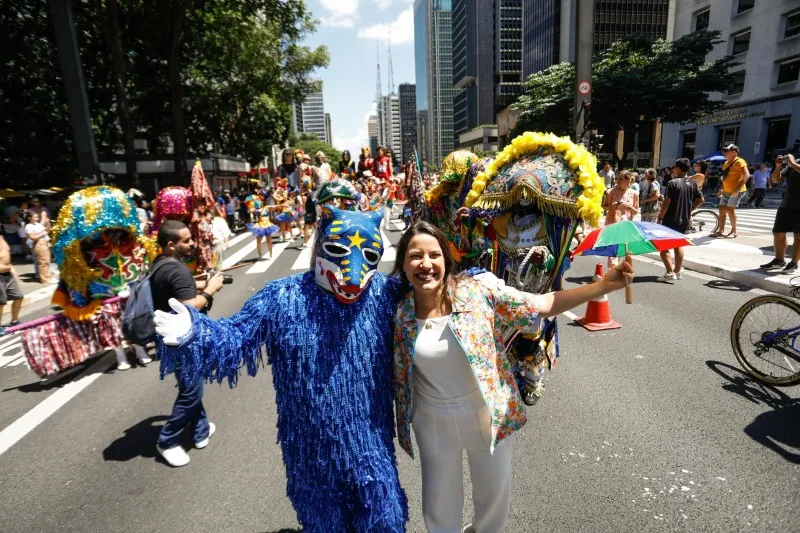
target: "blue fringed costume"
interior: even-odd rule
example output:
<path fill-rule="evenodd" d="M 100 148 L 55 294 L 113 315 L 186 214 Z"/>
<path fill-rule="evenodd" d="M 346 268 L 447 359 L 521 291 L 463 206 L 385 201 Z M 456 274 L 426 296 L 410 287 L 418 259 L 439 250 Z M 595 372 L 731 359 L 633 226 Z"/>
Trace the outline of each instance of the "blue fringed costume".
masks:
<path fill-rule="evenodd" d="M 392 322 L 398 294 L 398 282 L 376 271 L 383 249 L 379 228 L 381 214 L 362 214 L 323 207 L 313 263 L 315 271 L 274 280 L 249 299 L 239 314 L 216 321 L 192 310 L 192 333 L 178 348 L 158 343 L 162 359 L 161 374 L 173 372 L 177 361 L 183 364 L 183 379 L 190 380 L 198 376 L 236 384 L 240 367 L 246 366 L 249 375 L 256 375 L 263 346 L 272 369 L 278 412 L 278 438 L 286 467 L 287 492 L 305 532 L 402 532 L 408 517 L 406 496 L 399 483 L 394 452 Z"/>

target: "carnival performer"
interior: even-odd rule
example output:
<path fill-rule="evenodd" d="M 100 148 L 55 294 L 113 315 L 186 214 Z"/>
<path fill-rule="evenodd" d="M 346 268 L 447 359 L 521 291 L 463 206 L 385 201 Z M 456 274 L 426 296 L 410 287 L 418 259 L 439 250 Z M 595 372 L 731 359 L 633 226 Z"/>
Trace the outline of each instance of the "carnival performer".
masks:
<path fill-rule="evenodd" d="M 357 176 L 359 179 L 365 177 L 365 171 L 371 174 L 374 162 L 373 158 L 371 156 L 370 146 L 363 146 L 359 157 L 359 161 L 357 169 Z"/>
<path fill-rule="evenodd" d="M 276 208 L 275 220 L 278 224 L 280 234 L 281 242 L 289 241 L 293 240 L 292 228 L 291 227 L 292 223 L 295 219 L 294 208 L 286 190 L 279 185 L 273 194 L 273 198 Z"/>
<path fill-rule="evenodd" d="M 348 179 L 354 179 L 356 175 L 355 166 L 355 162 L 352 160 L 351 155 L 349 150 L 344 150 L 341 155 L 341 159 L 338 164 L 338 173 L 340 177 L 344 177 Z"/>
<path fill-rule="evenodd" d="M 286 467 L 287 491 L 303 530 L 310 533 L 374 532 L 404 532 L 407 519 L 407 499 L 399 483 L 393 447 L 392 382 L 392 321 L 397 298 L 397 281 L 376 271 L 385 245 L 379 235 L 380 213 L 358 213 L 322 206 L 312 271 L 272 281 L 252 297 L 238 314 L 215 321 L 174 300 L 169 303 L 177 314 L 156 313 L 154 320 L 158 333 L 164 336 L 159 346 L 163 375 L 181 367 L 186 384 L 199 377 L 236 384 L 240 368 L 246 367 L 250 375 L 257 373 L 260 350 L 265 349 L 272 371 L 278 414 L 278 438 Z"/>
<path fill-rule="evenodd" d="M 624 287 L 633 277 L 630 255 L 606 275 L 604 281 L 571 289 L 537 295 L 514 290 L 489 274 L 477 279 L 454 274 L 456 264 L 445 236 L 435 225 L 419 220 L 399 240 L 393 274 L 401 278 L 401 298 L 395 318 L 394 336 L 397 430 L 399 445 L 413 457 L 410 430 L 413 425 L 420 456 L 422 479 L 423 518 L 429 532 L 462 532 L 463 502 L 462 455 L 466 449 L 473 486 L 474 520 L 465 531 L 500 532 L 504 530 L 510 504 L 511 481 L 512 435 L 526 423 L 526 416 L 519 390 L 505 351 L 504 328 L 513 327 L 525 332 L 537 331 L 541 317 L 554 316 L 588 301 Z"/>
<path fill-rule="evenodd" d="M 256 243 L 259 259 L 264 260 L 271 260 L 273 255 L 273 250 L 272 235 L 279 230 L 278 226 L 272 223 L 270 216 L 273 206 L 268 204 L 265 199 L 259 203 L 258 209 L 254 211 L 254 223 L 247 225 L 247 229 L 256 237 Z M 269 257 L 265 257 L 262 251 L 261 244 L 265 238 Z"/>
<path fill-rule="evenodd" d="M 392 174 L 392 160 L 386 155 L 384 146 L 378 146 L 376 151 L 377 151 L 376 157 L 373 162 L 372 171 L 373 176 L 380 179 L 385 182 L 389 180 Z"/>

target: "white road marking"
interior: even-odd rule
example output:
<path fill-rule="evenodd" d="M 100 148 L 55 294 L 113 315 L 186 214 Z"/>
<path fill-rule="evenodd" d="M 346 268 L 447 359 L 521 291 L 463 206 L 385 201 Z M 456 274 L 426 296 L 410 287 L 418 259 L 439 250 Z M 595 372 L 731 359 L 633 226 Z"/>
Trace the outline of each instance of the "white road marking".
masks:
<path fill-rule="evenodd" d="M 305 248 L 301 249 L 301 251 L 291 268 L 292 271 L 303 270 L 309 270 L 311 261 L 312 253 L 313 252 L 312 247 L 313 240 L 309 240 L 309 245 Z"/>
<path fill-rule="evenodd" d="M 273 246 L 273 254 L 272 259 L 266 260 L 259 260 L 254 263 L 252 267 L 247 270 L 245 274 L 260 274 L 265 272 L 273 265 L 274 265 L 277 259 L 281 254 L 290 244 L 295 244 L 291 241 L 287 242 L 279 243 Z M 267 248 L 265 244 L 263 248 Z"/>
<path fill-rule="evenodd" d="M 66 384 L 0 432 L 0 456 L 10 448 L 53 414 L 102 375 L 109 368 L 115 363 L 115 359 L 111 354 L 107 354 L 88 368 L 93 372 Z"/>
<path fill-rule="evenodd" d="M 561 313 L 568 318 L 573 321 L 576 321 L 578 317 L 573 313 L 569 311 L 564 311 L 566 312 Z"/>
<path fill-rule="evenodd" d="M 229 248 L 234 246 L 240 242 L 252 237 L 254 236 L 248 231 L 247 231 L 229 240 L 228 245 Z"/>
<path fill-rule="evenodd" d="M 252 253 L 256 248 L 256 243 L 255 238 L 253 241 L 248 243 L 240 249 L 230 256 L 223 260 L 222 265 L 222 269 L 227 268 L 236 264 Z"/>

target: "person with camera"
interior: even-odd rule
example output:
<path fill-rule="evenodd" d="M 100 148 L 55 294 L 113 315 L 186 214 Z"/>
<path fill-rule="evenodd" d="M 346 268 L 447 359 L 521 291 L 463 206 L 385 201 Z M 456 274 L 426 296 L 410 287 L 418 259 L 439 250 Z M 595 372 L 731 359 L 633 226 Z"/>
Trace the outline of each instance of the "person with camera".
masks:
<path fill-rule="evenodd" d="M 782 274 L 793 274 L 797 273 L 800 260 L 800 201 L 800 165 L 791 153 L 784 156 L 778 155 L 770 179 L 773 186 L 786 181 L 787 185 L 780 205 L 777 211 L 773 227 L 773 238 L 775 254 L 774 258 L 769 262 L 760 266 L 763 270 L 782 269 Z M 785 254 L 787 247 L 787 235 L 791 231 L 794 236 L 792 257 L 788 265 L 785 259 Z"/>
<path fill-rule="evenodd" d="M 213 302 L 213 295 L 221 289 L 225 281 L 223 275 L 219 272 L 205 280 L 196 280 L 183 261 L 192 256 L 195 250 L 195 245 L 189 228 L 180 221 L 168 220 L 161 225 L 158 232 L 158 242 L 163 252 L 155 259 L 150 267 L 152 273 L 150 280 L 154 309 L 169 313 L 171 309 L 168 302 L 172 298 L 201 311 L 207 310 Z M 182 369 L 175 369 L 179 392 L 170 416 L 161 431 L 156 446 L 159 453 L 170 466 L 177 467 L 185 465 L 191 460 L 179 443 L 182 432 L 189 427 L 193 433 L 194 446 L 199 449 L 206 447 L 215 429 L 214 424 L 209 422 L 202 403 L 204 384 L 201 377 L 188 385 L 184 385 L 180 377 Z"/>

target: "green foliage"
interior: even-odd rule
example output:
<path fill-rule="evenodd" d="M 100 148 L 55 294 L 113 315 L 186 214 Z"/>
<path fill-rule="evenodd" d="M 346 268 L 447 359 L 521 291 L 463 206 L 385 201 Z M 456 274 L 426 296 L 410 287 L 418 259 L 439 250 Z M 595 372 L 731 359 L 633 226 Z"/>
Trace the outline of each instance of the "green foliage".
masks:
<path fill-rule="evenodd" d="M 309 154 L 311 158 L 311 163 L 314 164 L 314 156 L 317 151 L 322 151 L 326 156 L 334 171 L 338 168 L 336 165 L 341 159 L 341 151 L 334 147 L 318 139 L 317 135 L 304 133 L 299 136 L 292 144 L 293 150 L 302 149 L 305 154 Z"/>
<path fill-rule="evenodd" d="M 726 91 L 732 79 L 729 69 L 737 63 L 729 57 L 706 63 L 706 58 L 716 44 L 720 44 L 719 32 L 699 31 L 687 35 L 673 42 L 658 40 L 653 43 L 637 38 L 616 41 L 609 49 L 594 58 L 591 124 L 610 139 L 621 129 L 633 129 L 637 124 L 657 119 L 667 122 L 688 122 L 707 115 L 724 105 L 725 101 L 711 99 L 713 93 Z M 528 77 L 526 91 L 513 107 L 522 111 L 514 133 L 530 130 L 570 134 L 575 90 L 575 70 L 573 64 L 561 63 Z"/>
<path fill-rule="evenodd" d="M 274 144 L 283 144 L 289 136 L 292 103 L 319 89 L 311 75 L 315 69 L 327 66 L 329 59 L 325 46 L 312 49 L 300 44 L 315 26 L 304 0 L 118 0 L 121 45 L 124 53 L 126 78 L 125 88 L 136 137 L 148 140 L 151 153 L 164 153 L 168 138 L 174 138 L 169 62 L 171 44 L 178 44 L 179 90 L 187 150 L 202 153 L 212 150 L 246 158 L 253 163 L 263 158 Z M 7 3 L 9 7 L 1 10 L 0 63 L 7 67 L 0 85 L 0 179 L 4 184 L 55 185 L 68 183 L 75 166 L 70 125 L 47 0 L 33 0 Z M 99 157 L 122 153 L 124 146 L 117 111 L 117 96 L 112 83 L 111 54 L 104 36 L 108 23 L 105 0 L 72 1 L 76 30 Z"/>

